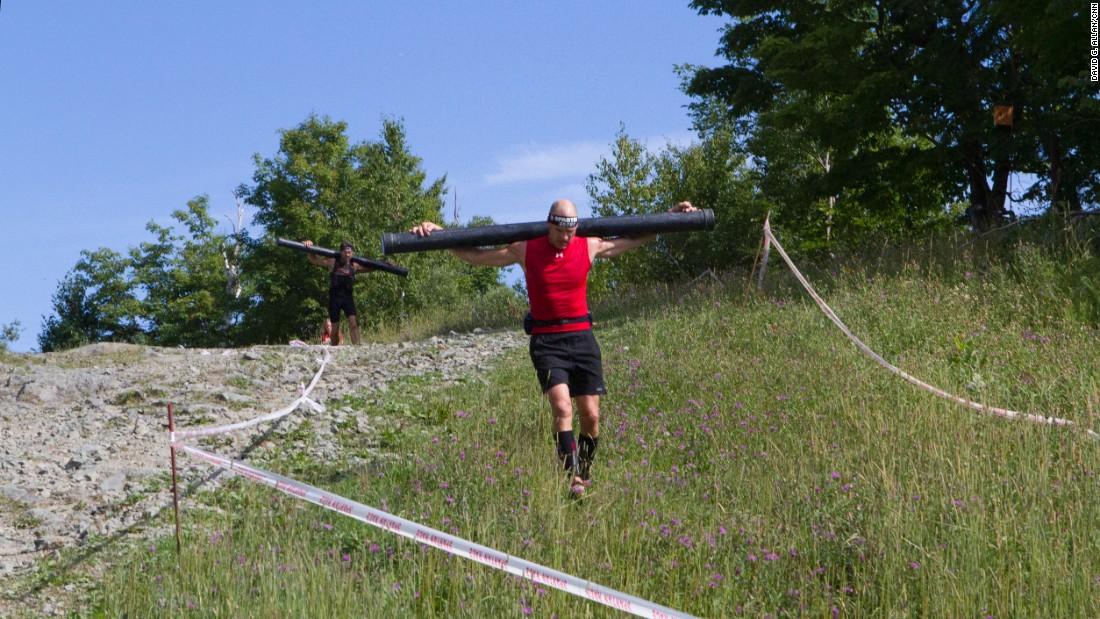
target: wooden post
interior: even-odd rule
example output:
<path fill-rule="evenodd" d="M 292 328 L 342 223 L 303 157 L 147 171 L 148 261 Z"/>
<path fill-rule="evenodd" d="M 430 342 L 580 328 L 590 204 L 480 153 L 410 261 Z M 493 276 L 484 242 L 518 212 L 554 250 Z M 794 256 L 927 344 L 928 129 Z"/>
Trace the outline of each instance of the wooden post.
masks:
<path fill-rule="evenodd" d="M 172 477 L 172 486 L 175 522 L 175 532 L 177 552 L 177 558 L 181 553 L 181 540 L 179 510 L 179 497 L 177 477 L 176 450 L 175 444 L 170 438 L 170 446 Z M 168 421 L 170 436 L 174 433 L 174 421 L 172 404 L 168 403 Z"/>
<path fill-rule="evenodd" d="M 769 255 L 770 249 L 771 234 L 770 227 L 770 213 L 769 211 L 764 223 L 764 246 L 760 272 L 757 289 L 758 291 L 762 289 L 765 273 Z"/>

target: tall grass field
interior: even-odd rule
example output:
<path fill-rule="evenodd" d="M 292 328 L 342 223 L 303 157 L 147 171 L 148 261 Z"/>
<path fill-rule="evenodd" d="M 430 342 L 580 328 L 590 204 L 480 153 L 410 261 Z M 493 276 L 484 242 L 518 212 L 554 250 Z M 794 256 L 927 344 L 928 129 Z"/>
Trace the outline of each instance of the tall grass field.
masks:
<path fill-rule="evenodd" d="M 599 305 L 597 317 L 609 394 L 602 399 L 601 442 L 590 490 L 573 499 L 554 455 L 550 414 L 523 349 L 457 387 L 440 388 L 430 375 L 392 386 L 381 409 L 356 392 L 325 405 L 354 407 L 391 420 L 383 442 L 390 456 L 366 468 L 295 458 L 289 439 L 283 457 L 263 467 L 464 539 L 699 617 L 1100 617 L 1100 444 L 1085 432 L 1098 430 L 1100 335 L 1047 280 L 1051 260 L 1037 255 L 1008 267 L 963 260 L 944 267 L 913 260 L 890 272 L 823 266 L 805 271 L 843 321 L 870 347 L 903 370 L 948 392 L 993 406 L 1069 419 L 1075 427 L 1054 427 L 986 415 L 924 392 L 873 363 L 829 321 L 774 256 L 762 292 L 745 292 L 747 276 L 686 290 L 653 290 Z M 88 617 L 617 617 L 620 611 L 453 556 L 236 477 L 216 491 L 184 497 L 182 555 L 170 537 L 129 550 L 98 585 Z"/>

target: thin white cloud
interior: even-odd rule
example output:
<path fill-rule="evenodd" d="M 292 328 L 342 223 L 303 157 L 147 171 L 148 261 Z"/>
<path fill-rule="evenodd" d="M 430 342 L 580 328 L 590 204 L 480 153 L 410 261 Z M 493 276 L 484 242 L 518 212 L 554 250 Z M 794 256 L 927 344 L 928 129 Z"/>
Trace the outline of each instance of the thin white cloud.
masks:
<path fill-rule="evenodd" d="M 604 142 L 591 140 L 531 149 L 497 158 L 497 169 L 483 178 L 485 185 L 496 185 L 551 180 L 565 178 L 585 178 L 594 171 L 599 160 L 610 156 L 611 140 Z M 683 147 L 695 141 L 695 134 L 687 131 L 680 131 L 641 140 L 653 152 L 657 152 L 670 145 Z"/>
<path fill-rule="evenodd" d="M 527 150 L 518 154 L 497 158 L 497 170 L 487 175 L 484 180 L 489 185 L 549 180 L 568 177 L 585 176 L 593 171 L 597 162 L 609 152 L 609 144 L 589 141 L 543 147 L 539 149 Z"/>

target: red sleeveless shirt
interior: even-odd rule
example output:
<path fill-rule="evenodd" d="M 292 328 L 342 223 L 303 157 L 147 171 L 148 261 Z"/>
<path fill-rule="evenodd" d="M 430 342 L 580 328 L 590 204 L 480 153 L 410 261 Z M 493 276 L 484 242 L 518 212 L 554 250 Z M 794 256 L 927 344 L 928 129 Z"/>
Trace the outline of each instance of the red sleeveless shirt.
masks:
<path fill-rule="evenodd" d="M 532 317 L 536 320 L 548 321 L 582 317 L 588 315 L 587 298 L 587 277 L 592 265 L 588 247 L 588 239 L 574 236 L 563 251 L 550 244 L 548 237 L 544 236 L 527 241 L 525 259 L 526 282 Z M 532 334 L 556 333 L 585 330 L 591 327 L 588 320 L 571 324 L 533 327 Z"/>

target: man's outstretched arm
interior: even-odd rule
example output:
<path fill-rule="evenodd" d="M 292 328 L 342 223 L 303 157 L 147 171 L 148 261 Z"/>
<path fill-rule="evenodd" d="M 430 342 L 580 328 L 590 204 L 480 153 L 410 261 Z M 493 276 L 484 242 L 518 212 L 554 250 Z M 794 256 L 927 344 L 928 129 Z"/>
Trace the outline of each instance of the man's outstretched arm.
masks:
<path fill-rule="evenodd" d="M 306 257 L 309 262 L 317 266 L 327 268 L 331 270 L 334 264 L 335 260 L 334 258 L 326 258 L 309 252 Z M 313 245 L 312 241 L 307 239 L 302 241 L 302 244 L 307 247 L 311 247 Z"/>
<path fill-rule="evenodd" d="M 525 247 L 525 241 L 519 241 L 505 247 L 489 249 L 473 248 L 452 248 L 448 250 L 455 256 L 466 263 L 476 266 L 505 267 L 517 264 L 522 264 Z M 412 228 L 410 232 L 419 236 L 429 236 L 431 232 L 443 229 L 435 223 L 426 221 L 421 224 Z"/>
<path fill-rule="evenodd" d="M 591 258 L 611 258 L 630 250 L 641 246 L 653 240 L 656 235 L 652 234 L 636 237 L 619 237 L 608 239 L 593 237 L 589 238 L 589 249 Z M 677 204 L 671 208 L 668 212 L 693 212 L 699 210 L 689 202 L 685 201 Z"/>

